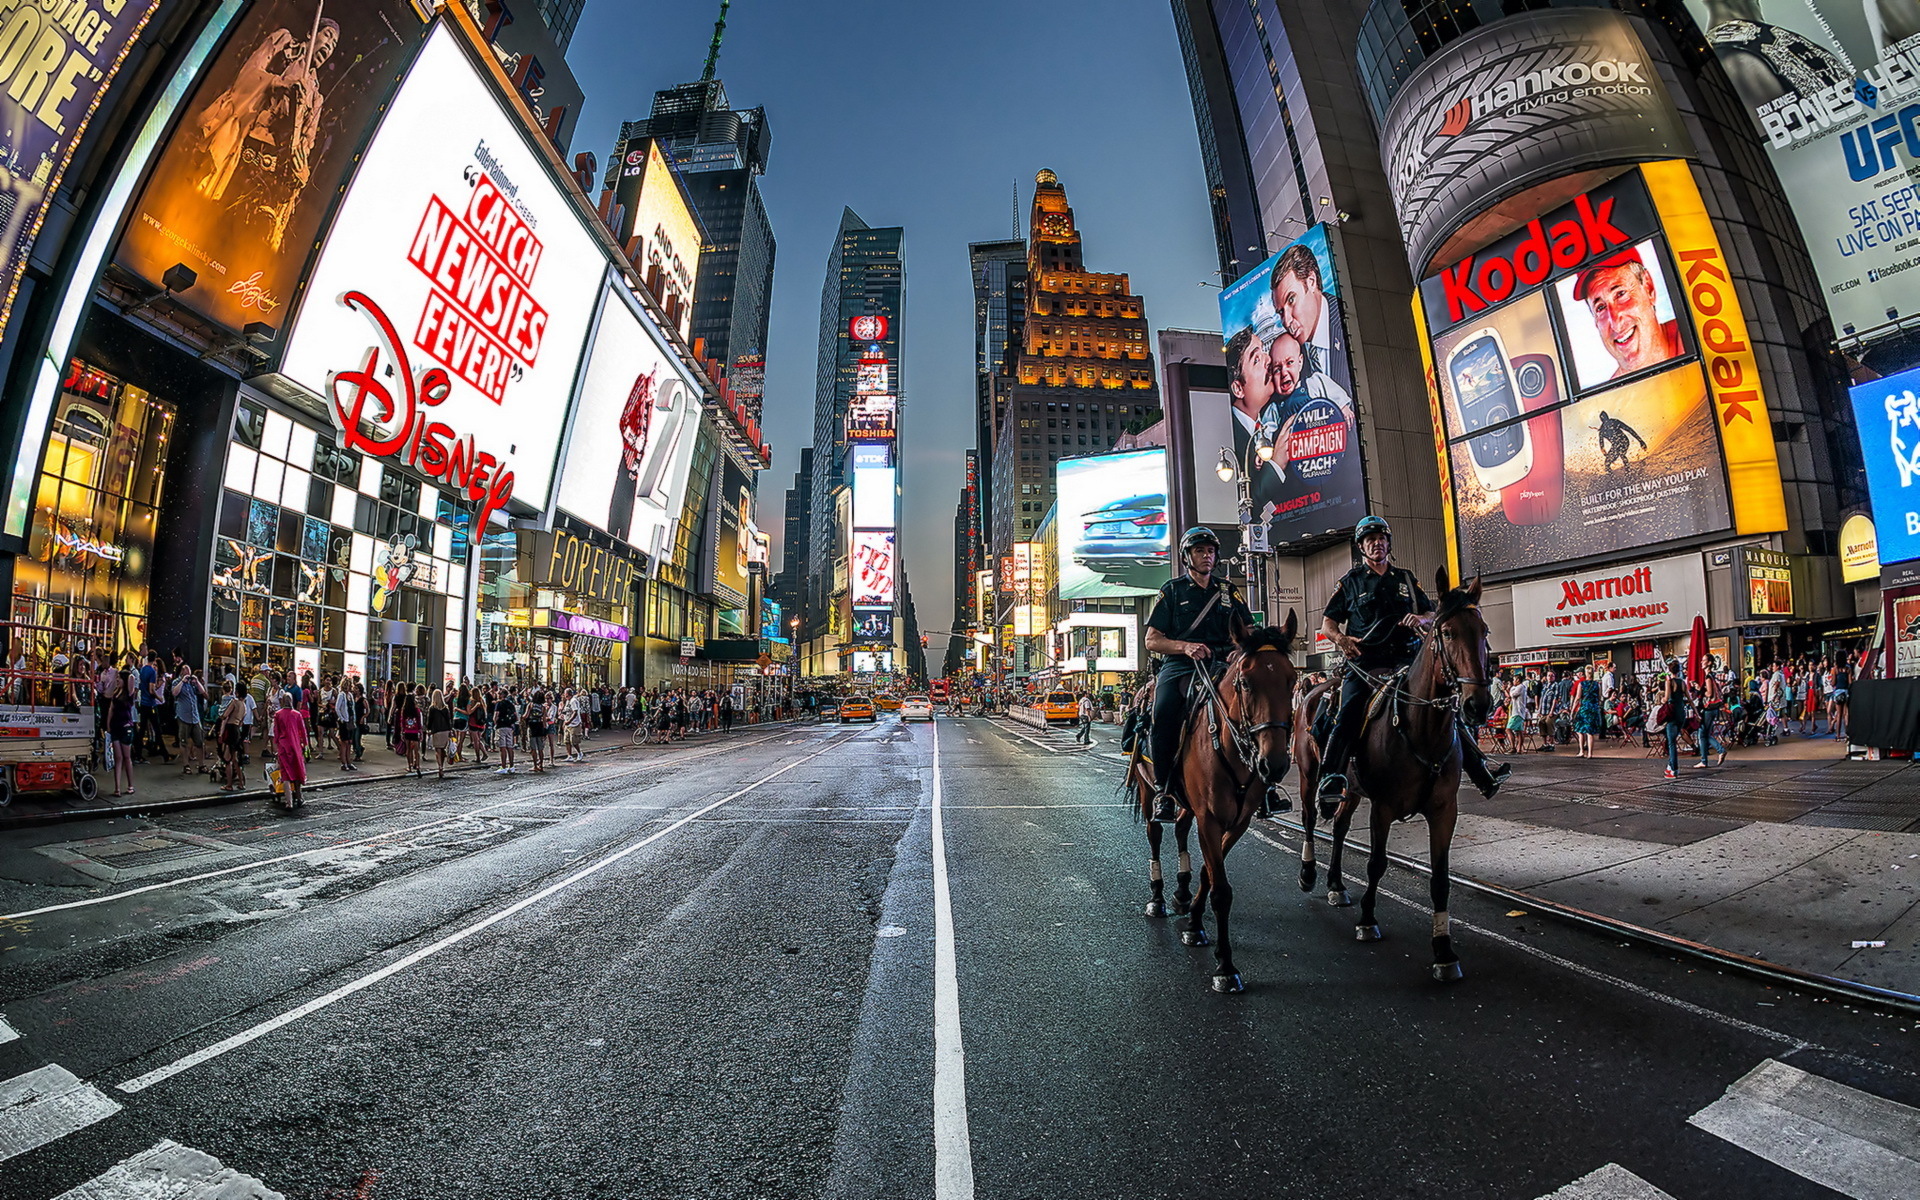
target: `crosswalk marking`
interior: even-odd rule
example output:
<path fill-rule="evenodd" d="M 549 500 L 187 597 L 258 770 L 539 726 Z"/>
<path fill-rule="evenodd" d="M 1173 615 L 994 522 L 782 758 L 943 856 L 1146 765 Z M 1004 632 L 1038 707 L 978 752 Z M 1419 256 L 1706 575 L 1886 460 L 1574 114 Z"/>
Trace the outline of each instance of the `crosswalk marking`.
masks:
<path fill-rule="evenodd" d="M 224 1166 L 216 1157 L 165 1139 L 148 1150 L 125 1160 L 101 1175 L 62 1194 L 57 1200 L 285 1200 L 284 1196 L 257 1179 Z"/>
<path fill-rule="evenodd" d="M 20 1034 L 0 1015 L 0 1045 L 18 1039 Z"/>
<path fill-rule="evenodd" d="M 50 1064 L 0 1083 L 0 1162 L 30 1151 L 121 1111 L 121 1106 L 58 1064 Z"/>
<path fill-rule="evenodd" d="M 1721 1098 L 1688 1119 L 1689 1123 L 1798 1175 L 1857 1200 L 1920 1200 L 1920 1110 L 1855 1089 L 1769 1059 L 1729 1087 Z"/>
<path fill-rule="evenodd" d="M 1669 1194 L 1615 1163 L 1610 1163 L 1539 1199 L 1541 1200 L 1674 1200 Z"/>

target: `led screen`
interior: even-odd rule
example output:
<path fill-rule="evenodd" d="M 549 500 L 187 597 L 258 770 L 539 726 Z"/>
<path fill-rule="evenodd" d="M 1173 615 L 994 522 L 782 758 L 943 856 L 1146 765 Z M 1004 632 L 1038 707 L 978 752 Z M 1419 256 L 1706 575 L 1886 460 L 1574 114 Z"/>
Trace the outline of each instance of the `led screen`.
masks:
<path fill-rule="evenodd" d="M 894 615 L 891 608 L 855 608 L 853 612 L 853 642 L 865 644 L 892 643 L 894 635 Z"/>
<path fill-rule="evenodd" d="M 886 529 L 895 526 L 894 505 L 897 472 L 892 468 L 855 468 L 854 477 L 853 523 L 856 527 Z"/>
<path fill-rule="evenodd" d="M 1193 475 L 1215 478 L 1221 449 L 1229 449 L 1237 471 L 1247 476 L 1255 523 L 1266 523 L 1271 544 L 1284 543 L 1352 526 L 1366 511 L 1365 486 L 1352 393 L 1352 379 L 1341 314 L 1341 295 L 1324 227 L 1316 226 L 1222 292 L 1220 306 L 1230 384 L 1228 394 L 1196 392 L 1190 398 L 1195 433 Z M 1196 484 L 1203 513 L 1210 484 Z"/>
<path fill-rule="evenodd" d="M 1871 499 L 1879 562 L 1886 565 L 1920 558 L 1920 370 L 1912 370 L 1850 389 Z"/>
<path fill-rule="evenodd" d="M 536 152 L 452 35 L 442 26 L 430 35 L 371 142 L 322 250 L 283 359 L 282 374 L 329 401 L 342 427 L 368 422 L 392 437 L 397 452 L 411 453 L 404 422 L 423 417 L 403 378 L 388 373 L 403 363 L 415 378 L 438 368 L 447 380 L 446 399 L 431 410 L 447 445 L 473 443 L 463 467 L 491 454 L 512 477 L 511 496 L 536 509 L 547 505 L 567 407 L 605 264 L 570 200 L 548 174 L 544 153 Z M 366 370 L 372 355 L 372 373 L 394 400 L 388 413 L 376 388 L 328 387 L 334 373 Z"/>
<path fill-rule="evenodd" d="M 1170 577 L 1170 541 L 1168 528 L 1166 450 L 1162 447 L 1059 461 L 1057 473 L 1059 595 L 1062 600 L 1154 594 Z"/>
<path fill-rule="evenodd" d="M 615 282 L 605 287 L 600 318 L 581 385 L 557 492 L 560 509 L 655 556 L 671 546 L 671 531 L 680 514 L 699 428 L 701 405 L 699 392 L 676 359 L 664 354 L 644 314 L 623 284 Z"/>
<path fill-rule="evenodd" d="M 851 552 L 851 603 L 855 605 L 892 606 L 895 598 L 895 535 L 891 532 L 857 532 L 852 535 Z"/>

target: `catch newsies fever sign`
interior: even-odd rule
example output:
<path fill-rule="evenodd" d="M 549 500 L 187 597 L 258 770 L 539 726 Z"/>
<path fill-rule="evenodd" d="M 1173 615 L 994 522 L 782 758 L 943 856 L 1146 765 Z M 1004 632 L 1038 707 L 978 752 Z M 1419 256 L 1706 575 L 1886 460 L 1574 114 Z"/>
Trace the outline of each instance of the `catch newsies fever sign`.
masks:
<path fill-rule="evenodd" d="M 567 408 L 602 278 L 605 260 L 528 134 L 474 67 L 454 35 L 443 25 L 431 34 L 375 135 L 330 231 L 289 340 L 282 374 L 327 399 L 348 446 L 408 465 L 467 497 L 484 519 L 513 499 L 541 509 L 549 500 Z"/>

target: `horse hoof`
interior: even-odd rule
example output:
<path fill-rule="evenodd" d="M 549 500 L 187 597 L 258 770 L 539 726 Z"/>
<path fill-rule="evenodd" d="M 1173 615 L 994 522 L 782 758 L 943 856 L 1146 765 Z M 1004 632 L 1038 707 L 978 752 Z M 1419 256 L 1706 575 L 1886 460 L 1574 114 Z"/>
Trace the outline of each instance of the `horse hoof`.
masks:
<path fill-rule="evenodd" d="M 1160 900 L 1152 900 L 1145 907 L 1145 916 L 1160 918 L 1167 916 L 1167 908 L 1164 902 Z"/>
<path fill-rule="evenodd" d="M 1460 981 L 1463 977 L 1463 970 L 1459 961 L 1432 964 L 1431 969 L 1432 978 L 1437 982 L 1447 983 Z"/>
<path fill-rule="evenodd" d="M 1190 901 L 1184 900 L 1176 900 L 1173 909 L 1175 915 L 1182 916 L 1189 915 L 1191 911 L 1191 905 Z"/>
<path fill-rule="evenodd" d="M 1302 866 L 1300 877 L 1300 887 L 1303 892 L 1311 893 L 1317 883 L 1317 868 L 1311 864 Z"/>
<path fill-rule="evenodd" d="M 1181 938 L 1183 945 L 1190 947 L 1204 947 L 1210 945 L 1210 940 L 1205 930 L 1187 930 L 1182 933 Z"/>
<path fill-rule="evenodd" d="M 1327 892 L 1327 901 L 1330 906 L 1337 907 L 1350 907 L 1353 902 L 1348 892 L 1342 888 Z"/>
<path fill-rule="evenodd" d="M 1213 992 L 1227 994 L 1237 994 L 1245 991 L 1245 986 L 1241 976 L 1237 973 L 1228 975 L 1212 975 L 1211 985 Z"/>
<path fill-rule="evenodd" d="M 1375 942 L 1383 939 L 1382 929 L 1376 924 L 1362 924 L 1355 927 L 1355 937 L 1358 942 Z"/>

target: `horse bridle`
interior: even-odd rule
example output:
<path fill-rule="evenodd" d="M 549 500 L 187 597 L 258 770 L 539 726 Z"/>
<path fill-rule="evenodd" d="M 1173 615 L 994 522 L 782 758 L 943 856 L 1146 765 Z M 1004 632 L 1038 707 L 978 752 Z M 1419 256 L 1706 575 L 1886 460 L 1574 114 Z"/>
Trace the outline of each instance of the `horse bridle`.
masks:
<path fill-rule="evenodd" d="M 1251 767 L 1258 762 L 1258 747 L 1255 740 L 1262 733 L 1278 730 L 1290 735 L 1293 728 L 1292 721 L 1267 721 L 1243 728 L 1235 721 L 1213 681 L 1210 672 L 1203 668 L 1196 672 L 1201 681 L 1205 697 L 1209 734 L 1215 751 L 1225 764 L 1226 752 L 1220 738 L 1220 724 L 1224 723 L 1239 759 Z M 1244 662 L 1261 653 L 1287 653 L 1275 646 L 1267 645 L 1244 653 L 1238 663 L 1229 664 L 1229 669 Z M 1243 789 L 1253 780 L 1235 781 L 1237 786 Z M 1229 765 L 1229 777 L 1234 774 Z"/>

